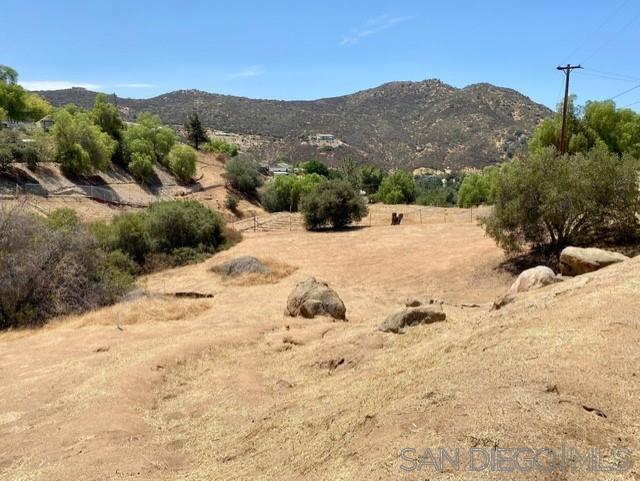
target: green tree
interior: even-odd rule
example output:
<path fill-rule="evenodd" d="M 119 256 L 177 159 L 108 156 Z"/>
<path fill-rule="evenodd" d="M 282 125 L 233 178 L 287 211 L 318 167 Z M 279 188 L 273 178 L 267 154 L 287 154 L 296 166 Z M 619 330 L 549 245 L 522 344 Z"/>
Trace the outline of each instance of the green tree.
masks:
<path fill-rule="evenodd" d="M 67 109 L 61 109 L 54 115 L 55 123 L 52 130 L 52 135 L 56 148 L 56 155 L 61 164 L 62 169 L 67 175 L 71 174 L 82 175 L 90 174 L 96 171 L 103 171 L 109 166 L 112 155 L 116 147 L 116 142 L 107 134 L 103 132 L 93 123 L 93 119 L 89 113 L 79 111 L 74 113 Z"/>
<path fill-rule="evenodd" d="M 285 175 L 276 176 L 273 180 L 266 185 L 262 195 L 262 203 L 266 210 L 270 212 L 287 211 L 297 212 L 299 208 L 299 203 L 301 195 L 310 191 L 319 183 L 326 181 L 324 177 L 314 173 L 301 176 Z"/>
<path fill-rule="evenodd" d="M 6 66 L 0 65 L 0 108 L 8 118 L 15 121 L 32 120 L 38 120 L 51 112 L 51 107 L 43 98 L 36 94 L 27 92 L 24 88 L 17 84 L 18 74 L 14 69 Z"/>
<path fill-rule="evenodd" d="M 457 202 L 459 207 L 467 208 L 483 204 L 492 204 L 494 200 L 495 187 L 497 177 L 500 167 L 496 166 L 488 166 L 480 173 L 476 173 L 465 176 L 458 191 Z"/>
<path fill-rule="evenodd" d="M 17 84 L 18 74 L 16 70 L 10 67 L 4 65 L 0 65 L 0 82 L 8 84 Z"/>
<path fill-rule="evenodd" d="M 412 175 L 403 171 L 396 171 L 382 180 L 378 193 L 376 197 L 381 201 L 388 204 L 399 204 L 403 203 L 408 204 L 414 202 L 416 198 L 416 187 L 414 179 Z"/>
<path fill-rule="evenodd" d="M 300 166 L 306 174 L 311 174 L 315 173 L 322 176 L 326 178 L 330 178 L 330 173 L 329 169 L 326 164 L 318 160 L 310 160 L 306 162 L 301 163 Z"/>
<path fill-rule="evenodd" d="M 196 151 L 188 145 L 175 145 L 171 150 L 168 157 L 169 165 L 170 170 L 182 181 L 185 182 L 189 181 L 194 175 L 196 171 L 196 162 L 197 158 Z"/>
<path fill-rule="evenodd" d="M 359 172 L 359 185 L 368 195 L 372 195 L 378 192 L 380 185 L 386 174 L 381 168 L 373 165 L 364 165 Z"/>
<path fill-rule="evenodd" d="M 96 97 L 93 109 L 91 113 L 95 123 L 99 126 L 102 131 L 108 134 L 111 138 L 118 143 L 112 157 L 112 161 L 119 165 L 126 166 L 124 151 L 124 133 L 125 127 L 123 122 L 116 107 L 108 102 L 108 97 L 104 94 L 100 93 Z"/>
<path fill-rule="evenodd" d="M 193 112 L 194 113 L 189 114 L 185 123 L 185 128 L 187 136 L 188 141 L 192 144 L 195 149 L 198 150 L 199 144 L 202 142 L 208 142 L 208 137 L 204 128 L 201 122 L 197 113 Z"/>
<path fill-rule="evenodd" d="M 529 246 L 557 251 L 569 244 L 584 241 L 598 229 L 607 229 L 624 236 L 636 235 L 638 221 L 635 214 L 640 206 L 639 192 L 637 186 L 639 169 L 638 160 L 627 154 L 621 157 L 608 151 L 603 145 L 586 153 L 558 156 L 554 146 L 532 152 L 524 159 L 518 159 L 502 167 L 497 176 L 495 190 L 495 206 L 492 215 L 485 220 L 486 231 L 508 252 L 518 252 Z"/>
<path fill-rule="evenodd" d="M 203 146 L 203 150 L 207 152 L 211 152 L 216 153 L 225 154 L 231 157 L 237 156 L 239 152 L 238 146 L 232 143 L 229 143 L 221 139 L 211 139 Z"/>
<path fill-rule="evenodd" d="M 231 159 L 225 163 L 225 176 L 233 188 L 245 193 L 250 194 L 255 193 L 256 189 L 262 185 L 262 178 L 259 171 L 259 167 L 256 161 L 251 157 L 247 155 L 240 155 Z"/>
<path fill-rule="evenodd" d="M 341 228 L 361 219 L 367 215 L 368 210 L 362 198 L 347 181 L 335 179 L 317 184 L 311 191 L 303 195 L 300 202 L 300 209 L 304 216 L 306 228 L 312 230 L 329 225 L 336 229 Z"/>
<path fill-rule="evenodd" d="M 173 130 L 168 127 L 164 126 L 158 117 L 148 113 L 143 112 L 139 116 L 136 123 L 127 128 L 124 135 L 126 155 L 131 155 L 132 151 L 131 147 L 134 140 L 139 139 L 147 141 L 152 147 L 152 151 L 156 161 L 167 166 L 167 157 L 176 140 L 176 136 Z"/>

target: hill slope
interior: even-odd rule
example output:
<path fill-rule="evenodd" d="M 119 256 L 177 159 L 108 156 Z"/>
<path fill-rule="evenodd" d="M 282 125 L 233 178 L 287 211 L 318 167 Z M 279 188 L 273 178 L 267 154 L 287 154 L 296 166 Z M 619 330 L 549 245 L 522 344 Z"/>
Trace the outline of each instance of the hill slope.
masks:
<path fill-rule="evenodd" d="M 118 106 L 127 118 L 133 119 L 139 111 L 152 111 L 169 124 L 181 125 L 188 112 L 197 111 L 210 129 L 253 137 L 243 146 L 269 160 L 285 157 L 293 161 L 319 155 L 334 163 L 346 155 L 392 167 L 414 168 L 423 166 L 441 168 L 481 167 L 507 158 L 526 142 L 527 136 L 542 118 L 550 114 L 550 110 L 513 90 L 486 84 L 476 84 L 459 89 L 436 80 L 428 80 L 421 82 L 394 82 L 346 96 L 309 101 L 287 101 L 259 100 L 215 94 L 194 90 L 180 90 L 149 99 L 117 99 Z M 92 105 L 95 93 L 79 88 L 39 92 L 55 106 L 73 103 L 87 108 Z M 320 133 L 334 134 L 336 141 L 310 141 L 309 137 Z"/>

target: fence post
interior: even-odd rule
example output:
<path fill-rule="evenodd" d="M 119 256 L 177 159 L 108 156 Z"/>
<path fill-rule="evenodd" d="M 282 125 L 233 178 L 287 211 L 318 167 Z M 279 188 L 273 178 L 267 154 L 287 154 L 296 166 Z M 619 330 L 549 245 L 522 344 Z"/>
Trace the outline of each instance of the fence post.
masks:
<path fill-rule="evenodd" d="M 422 221 L 422 209 L 419 209 L 420 219 L 420 224 L 424 223 Z"/>
<path fill-rule="evenodd" d="M 369 227 L 373 226 L 372 225 L 372 214 L 370 210 L 369 215 Z"/>
<path fill-rule="evenodd" d="M 254 230 L 253 228 L 254 232 L 256 232 L 257 226 L 256 216 L 254 212 L 253 218 Z"/>
<path fill-rule="evenodd" d="M 471 206 L 470 211 L 470 220 L 472 224 L 473 221 L 473 206 Z"/>

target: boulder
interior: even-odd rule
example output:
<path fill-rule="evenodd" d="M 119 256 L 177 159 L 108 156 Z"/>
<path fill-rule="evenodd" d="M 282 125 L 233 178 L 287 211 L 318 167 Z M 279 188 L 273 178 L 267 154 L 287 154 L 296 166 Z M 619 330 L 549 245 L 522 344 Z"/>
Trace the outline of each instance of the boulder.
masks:
<path fill-rule="evenodd" d="M 562 275 L 574 276 L 598 270 L 609 265 L 629 260 L 629 258 L 623 254 L 596 248 L 589 248 L 567 247 L 561 252 L 560 259 L 560 271 Z"/>
<path fill-rule="evenodd" d="M 419 307 L 425 305 L 443 304 L 443 301 L 438 300 L 429 298 L 410 297 L 405 300 L 405 307 Z"/>
<path fill-rule="evenodd" d="M 343 302 L 335 291 L 329 287 L 326 282 L 310 277 L 305 280 L 298 283 L 294 289 L 290 294 L 287 301 L 287 307 L 285 313 L 293 317 L 300 316 L 307 318 L 313 318 L 316 316 L 327 316 L 339 320 L 346 320 L 346 308 Z"/>
<path fill-rule="evenodd" d="M 260 260 L 252 256 L 243 256 L 224 262 L 213 267 L 212 270 L 221 275 L 227 277 L 236 277 L 240 275 L 258 273 L 260 274 L 265 273 L 269 273 L 269 268 L 263 264 Z"/>
<path fill-rule="evenodd" d="M 509 290 L 507 295 L 512 295 L 536 289 L 555 283 L 560 282 L 562 279 L 553 272 L 553 270 L 545 266 L 538 266 L 533 268 L 523 271 L 512 285 Z"/>
<path fill-rule="evenodd" d="M 413 307 L 407 308 L 388 316 L 384 322 L 379 326 L 379 330 L 383 332 L 400 333 L 407 327 L 443 321 L 446 319 L 446 314 L 443 312 L 441 307 L 432 306 L 428 307 L 420 306 L 422 307 Z"/>

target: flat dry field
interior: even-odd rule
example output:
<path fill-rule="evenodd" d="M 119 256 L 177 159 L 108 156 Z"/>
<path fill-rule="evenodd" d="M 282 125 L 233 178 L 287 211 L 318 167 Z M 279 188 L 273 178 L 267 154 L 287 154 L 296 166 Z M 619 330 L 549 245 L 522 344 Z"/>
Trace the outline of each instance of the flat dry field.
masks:
<path fill-rule="evenodd" d="M 513 277 L 497 269 L 504 255 L 477 225 L 463 222 L 447 224 L 415 224 L 356 229 L 338 233 L 275 232 L 246 234 L 244 242 L 204 263 L 155 274 L 138 281 L 151 295 L 80 316 L 57 320 L 41 330 L 0 334 L 0 478 L 10 480 L 204 480 L 545 479 L 640 479 L 637 468 L 618 477 L 611 473 L 540 471 L 505 478 L 504 473 L 437 472 L 431 467 L 405 475 L 400 470 L 400 449 L 525 447 L 630 448 L 637 466 L 640 446 L 640 280 L 640 262 L 635 260 L 528 294 L 499 311 L 489 311 L 492 300 L 507 289 Z M 296 282 L 311 274 L 329 282 L 346 303 L 349 322 L 295 319 L 283 315 L 287 297 Z M 292 274 L 272 284 L 226 283 L 208 270 L 215 264 L 245 253 L 295 268 Z M 383 334 L 375 328 L 389 314 L 401 308 L 406 297 L 424 295 L 445 301 L 446 322 L 413 328 L 403 335 Z M 183 290 L 215 295 L 210 299 L 178 299 L 168 295 Z"/>

